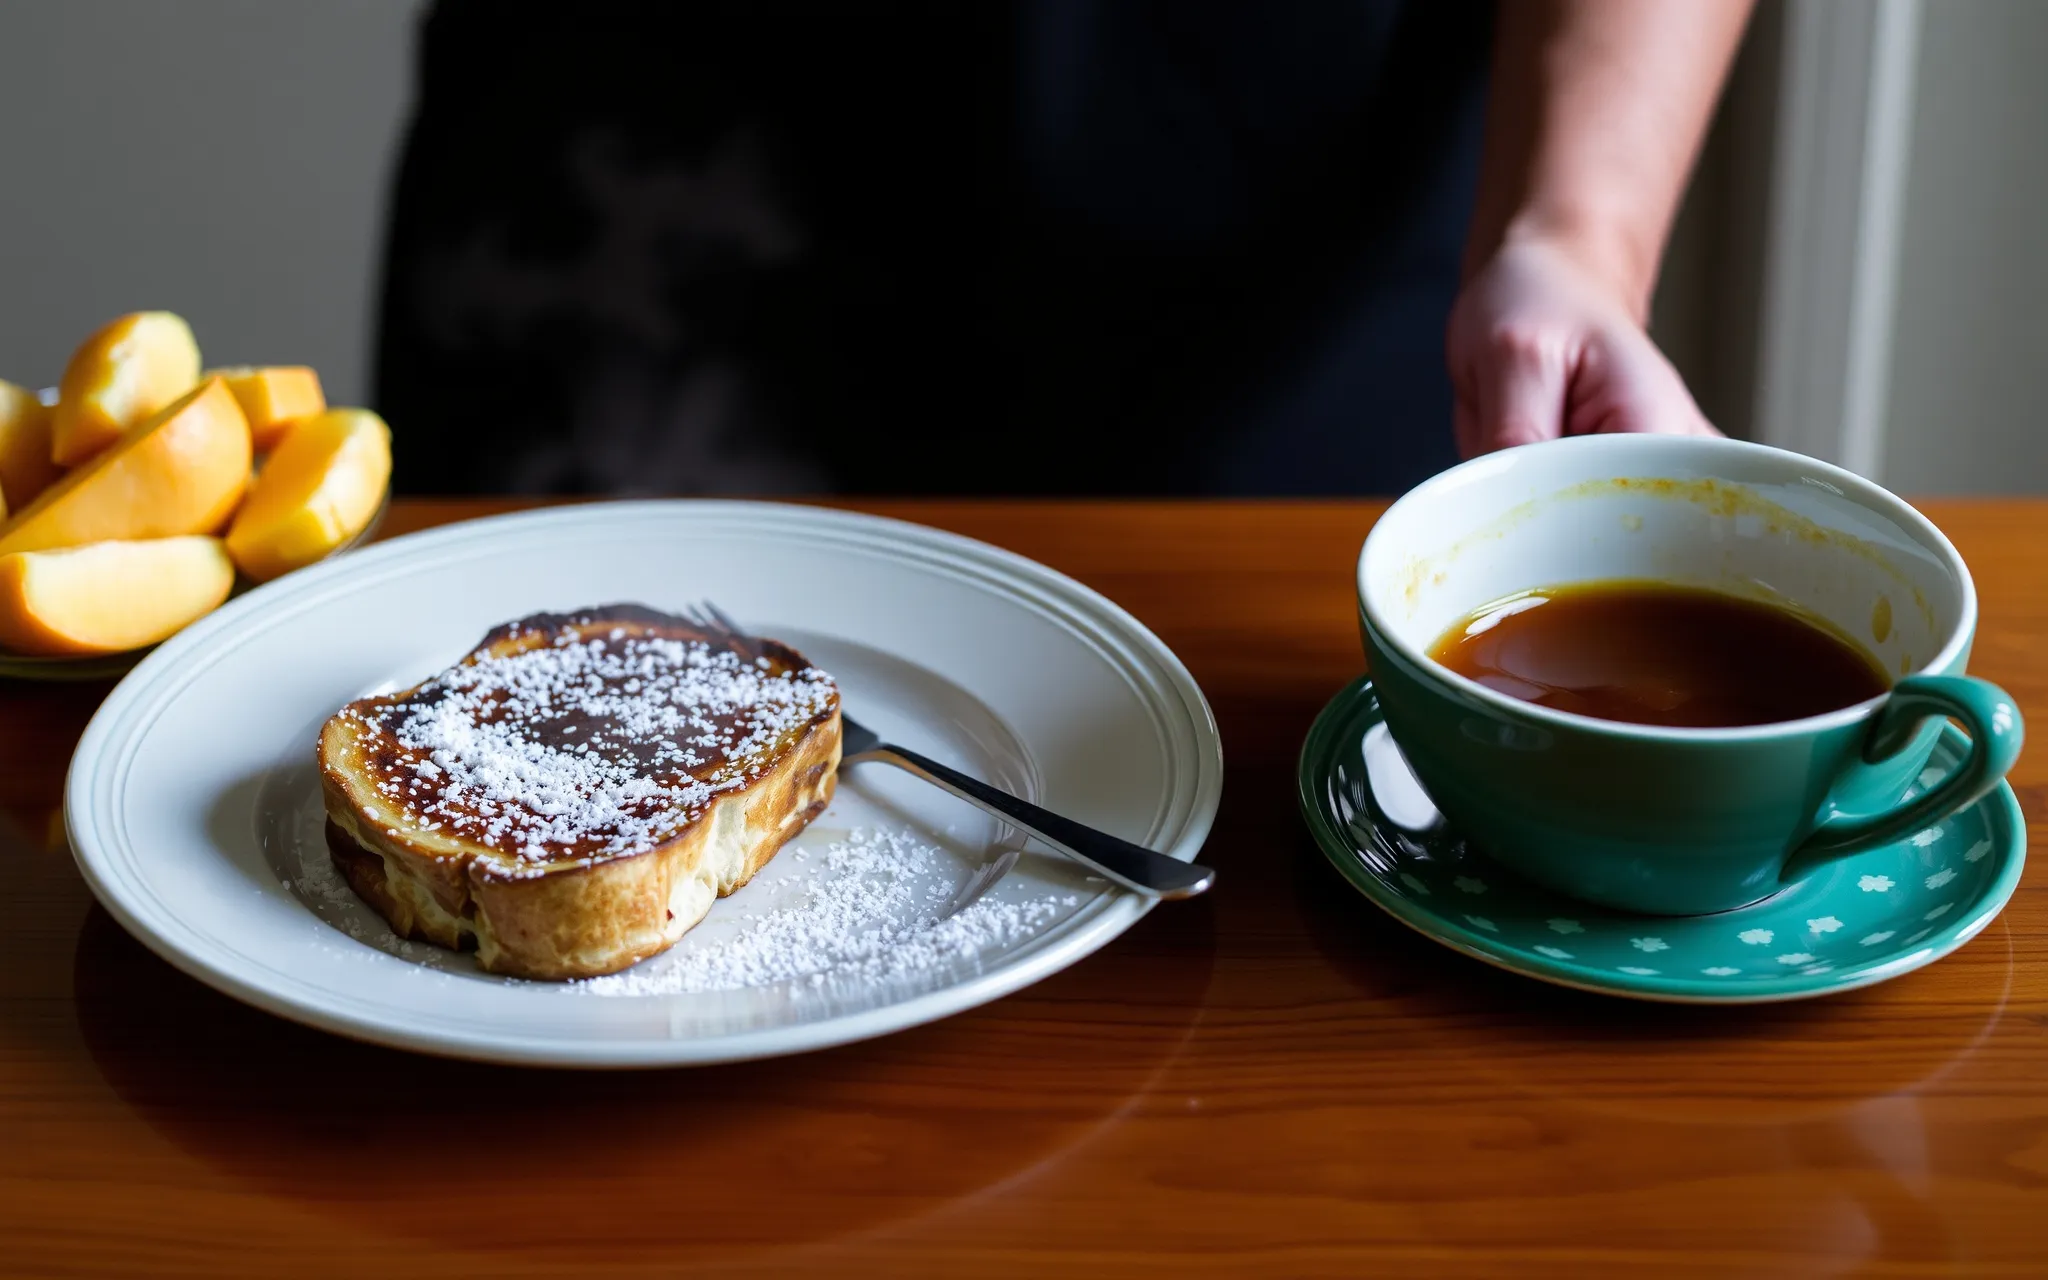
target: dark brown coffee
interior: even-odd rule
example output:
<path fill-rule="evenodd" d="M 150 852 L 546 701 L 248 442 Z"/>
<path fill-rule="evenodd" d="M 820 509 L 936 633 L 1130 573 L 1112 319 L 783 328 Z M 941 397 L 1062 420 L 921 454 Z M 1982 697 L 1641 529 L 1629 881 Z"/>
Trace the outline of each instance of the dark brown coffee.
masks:
<path fill-rule="evenodd" d="M 1684 727 L 1742 726 L 1798 719 L 1851 705 L 1887 690 L 1890 678 L 1859 648 L 1817 621 L 1786 608 L 1707 590 L 1640 581 L 1609 581 L 1538 590 L 1487 606 L 1455 625 L 1435 642 L 1428 655 L 1440 664 L 1505 695 L 1561 711 L 1625 722 Z"/>

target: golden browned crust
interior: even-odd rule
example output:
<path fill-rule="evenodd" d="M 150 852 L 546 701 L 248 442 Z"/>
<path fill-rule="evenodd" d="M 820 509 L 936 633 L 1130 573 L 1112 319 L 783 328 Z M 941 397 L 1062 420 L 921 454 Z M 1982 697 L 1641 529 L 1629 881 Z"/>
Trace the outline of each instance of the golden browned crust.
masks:
<path fill-rule="evenodd" d="M 665 950 L 700 920 L 715 899 L 741 887 L 828 804 L 835 786 L 841 735 L 836 692 L 825 709 L 752 765 L 759 768 L 663 843 L 622 856 L 529 863 L 423 824 L 376 788 L 389 766 L 364 739 L 360 719 L 338 714 L 323 727 L 319 748 L 331 856 L 349 884 L 402 935 L 452 948 L 475 946 L 479 966 L 493 972 L 540 979 L 582 978 L 611 973 Z M 476 653 L 502 653 L 552 641 L 560 631 L 627 628 L 665 635 L 703 636 L 685 623 L 640 609 L 618 607 L 565 617 L 542 616 L 497 628 Z M 808 666 L 796 651 L 774 645 L 770 657 L 784 667 Z"/>

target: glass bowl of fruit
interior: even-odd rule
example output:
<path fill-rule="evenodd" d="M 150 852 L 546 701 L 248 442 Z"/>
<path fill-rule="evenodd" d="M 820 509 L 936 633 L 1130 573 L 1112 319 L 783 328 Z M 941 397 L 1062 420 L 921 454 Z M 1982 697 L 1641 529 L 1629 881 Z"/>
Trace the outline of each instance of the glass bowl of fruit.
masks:
<path fill-rule="evenodd" d="M 389 501 L 389 428 L 370 410 L 327 406 L 315 371 L 301 366 L 203 368 L 190 326 L 168 311 L 123 315 L 93 334 L 75 351 L 57 386 L 38 392 L 0 381 L 0 678 L 93 679 L 119 674 L 153 646 L 238 592 L 352 547 L 370 536 Z"/>

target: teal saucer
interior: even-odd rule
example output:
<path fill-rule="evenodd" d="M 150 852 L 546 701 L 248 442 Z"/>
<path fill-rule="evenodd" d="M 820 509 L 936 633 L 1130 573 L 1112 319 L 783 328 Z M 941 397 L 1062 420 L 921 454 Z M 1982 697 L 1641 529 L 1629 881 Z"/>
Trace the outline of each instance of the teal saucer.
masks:
<path fill-rule="evenodd" d="M 1683 917 L 1637 915 L 1594 906 L 1528 883 L 1466 845 L 1430 805 L 1387 734 L 1370 680 L 1361 677 L 1328 704 L 1309 731 L 1298 767 L 1299 798 L 1307 823 L 1331 864 L 1360 891 L 1399 921 L 1454 950 L 1528 977 L 1575 988 L 1645 1000 L 1691 1003 L 1749 1003 L 1803 999 L 1874 984 L 1917 969 L 1960 947 L 1993 920 L 2015 890 L 2025 859 L 2025 826 L 2016 799 L 2004 783 L 1976 804 L 1904 841 L 1836 861 L 1761 903 L 1714 915 Z M 1969 742 L 1951 725 L 1943 735 L 1918 786 L 1927 787 L 1965 756 Z"/>

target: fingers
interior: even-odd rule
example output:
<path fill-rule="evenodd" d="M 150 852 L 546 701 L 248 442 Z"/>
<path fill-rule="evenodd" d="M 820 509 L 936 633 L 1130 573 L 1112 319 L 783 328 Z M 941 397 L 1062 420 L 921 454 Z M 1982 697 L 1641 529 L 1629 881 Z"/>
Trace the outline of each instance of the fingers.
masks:
<path fill-rule="evenodd" d="M 1488 335 L 1470 372 L 1473 454 L 1556 438 L 1562 434 L 1573 360 L 1566 337 L 1560 332 L 1500 326 Z"/>
<path fill-rule="evenodd" d="M 1680 375 L 1645 333 L 1633 328 L 1607 332 L 1588 345 L 1566 416 L 1566 434 L 1637 433 L 1715 436 L 1722 434 L 1705 419 Z"/>
<path fill-rule="evenodd" d="M 1454 388 L 1453 424 L 1460 453 L 1466 457 L 1569 435 L 1616 432 L 1718 435 L 1699 410 L 1680 376 L 1628 310 L 1600 291 L 1597 281 L 1575 267 L 1570 257 L 1538 243 L 1507 245 L 1461 292 L 1446 325 L 1446 357 Z"/>

